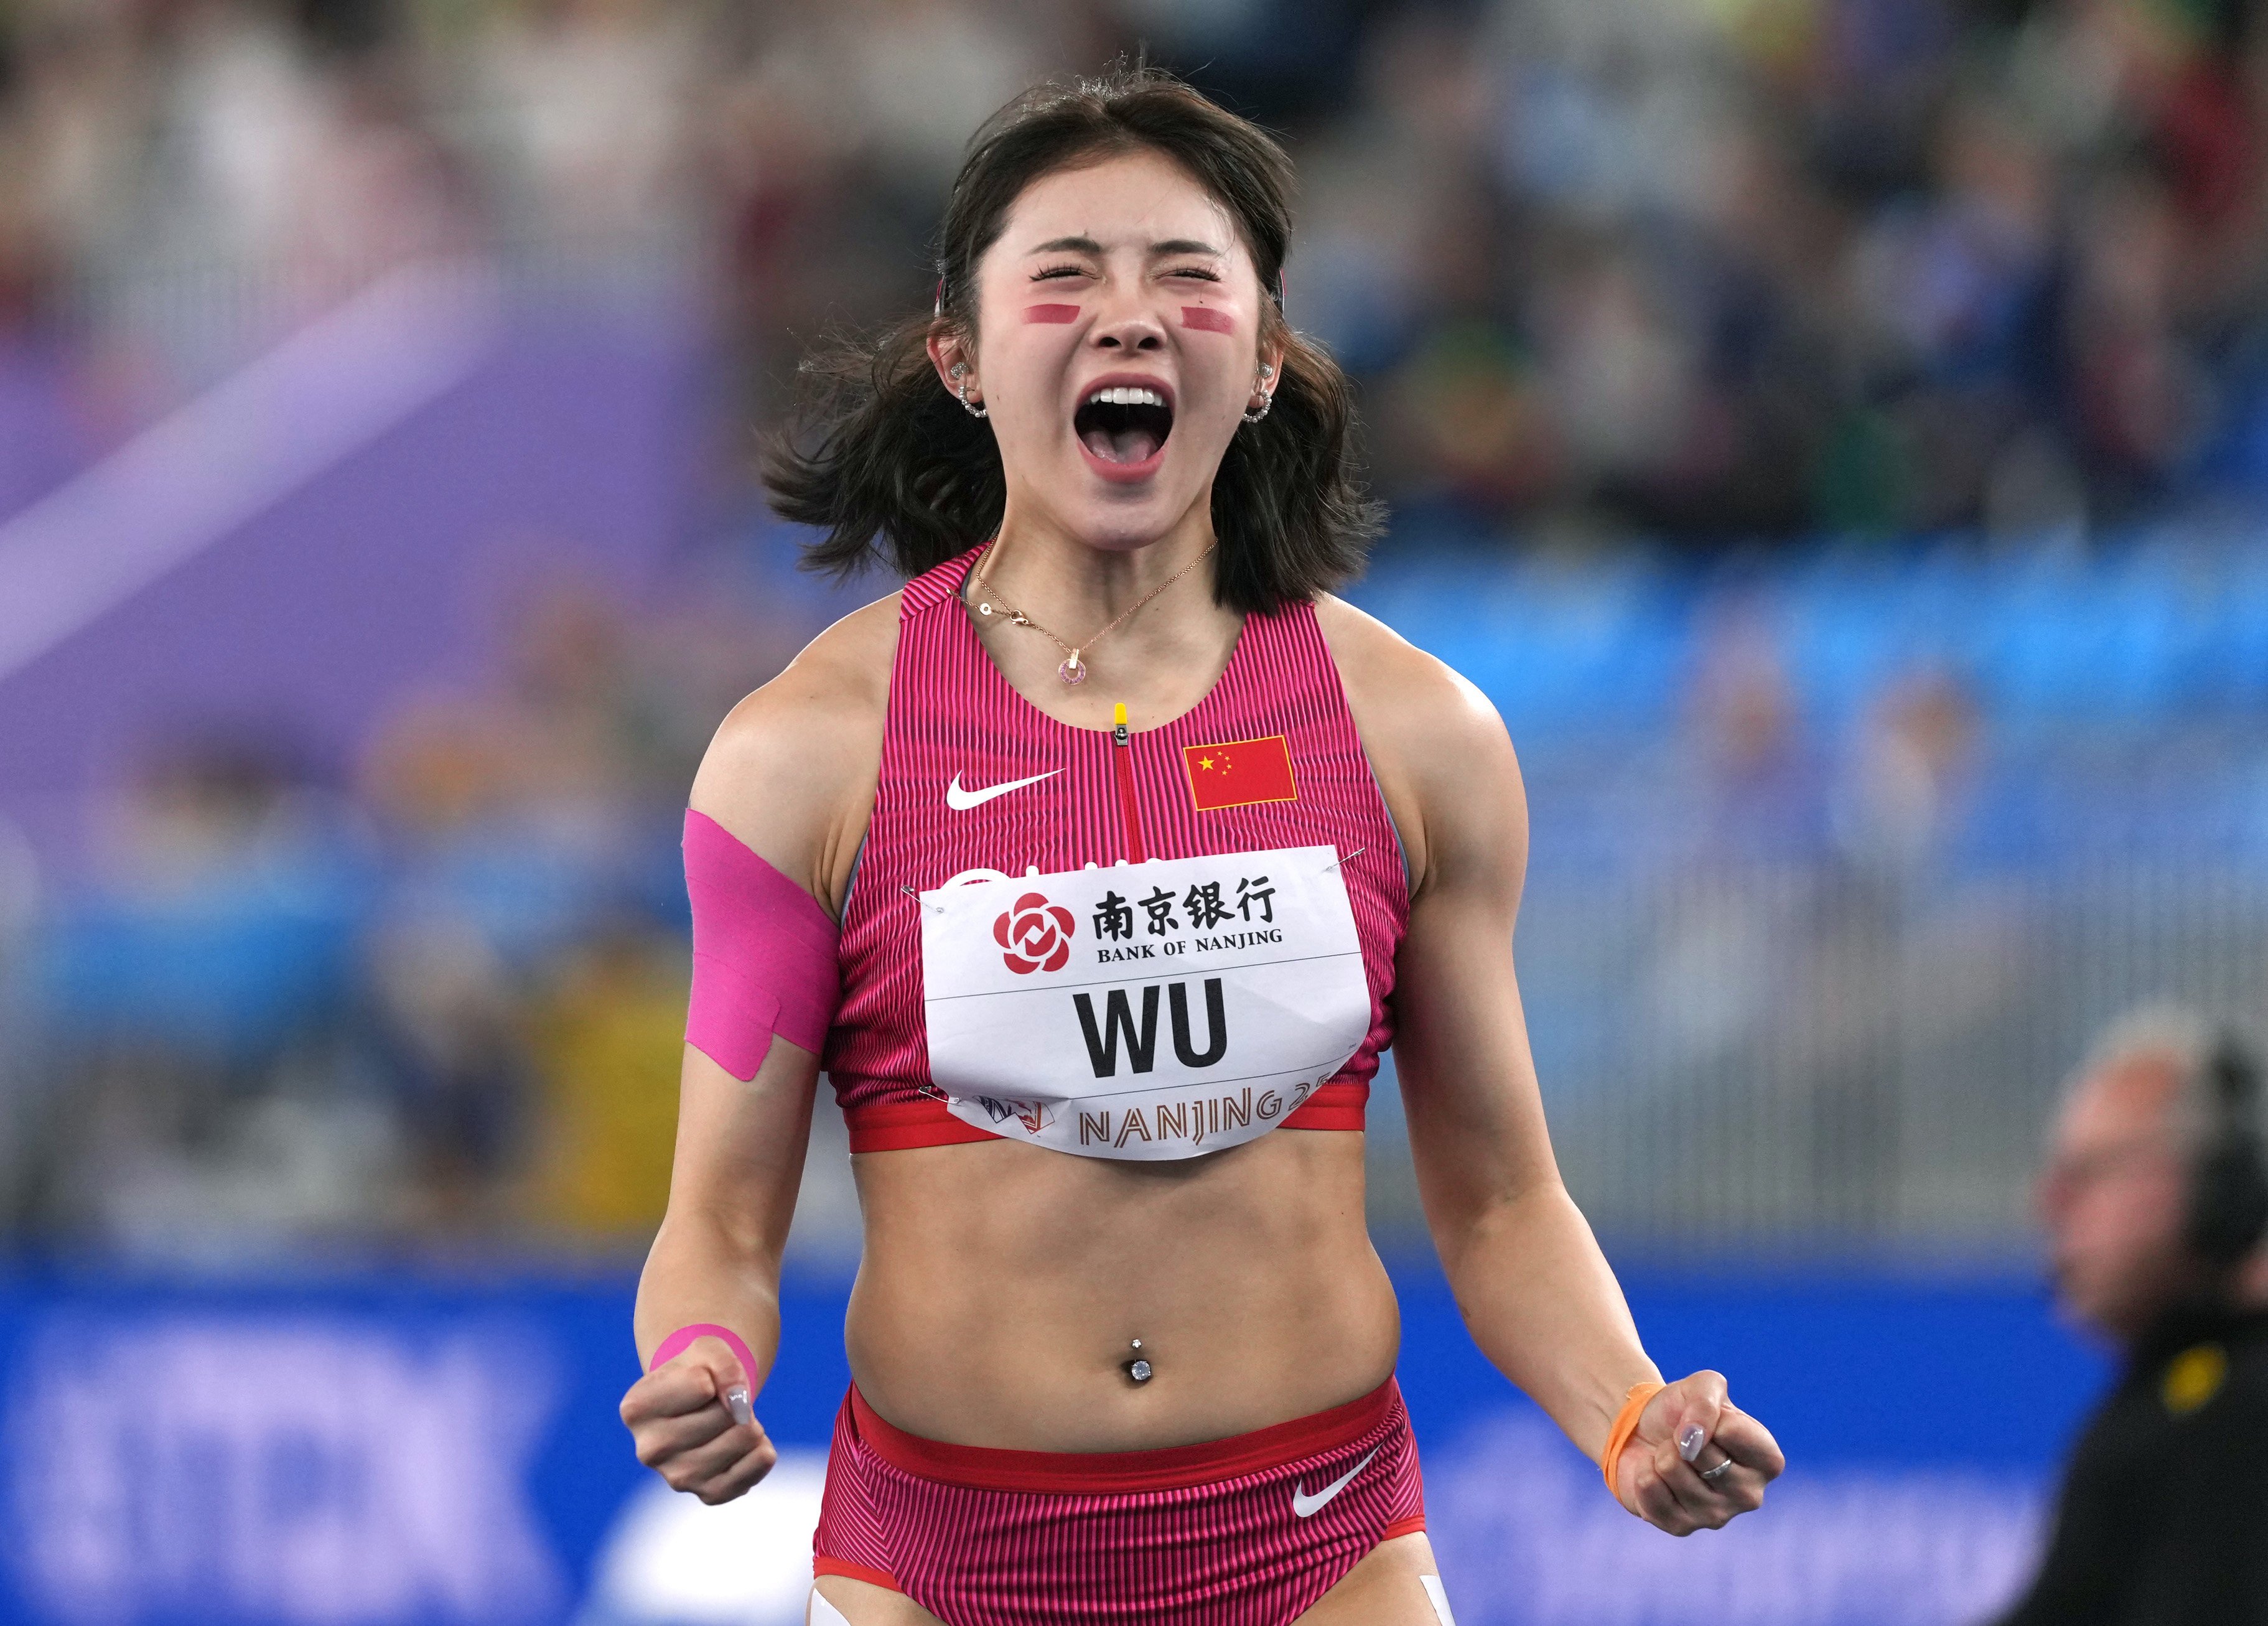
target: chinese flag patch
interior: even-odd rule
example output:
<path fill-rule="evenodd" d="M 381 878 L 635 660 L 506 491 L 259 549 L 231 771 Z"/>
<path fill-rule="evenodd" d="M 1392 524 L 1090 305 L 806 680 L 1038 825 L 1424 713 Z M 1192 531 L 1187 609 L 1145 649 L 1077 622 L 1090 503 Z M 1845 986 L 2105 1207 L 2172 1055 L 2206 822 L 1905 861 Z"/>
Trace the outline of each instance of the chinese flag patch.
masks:
<path fill-rule="evenodd" d="M 1297 794 L 1285 738 L 1275 736 L 1256 739 L 1240 740 L 1183 747 L 1184 761 L 1195 807 L 1201 812 L 1260 803 L 1296 800 Z"/>

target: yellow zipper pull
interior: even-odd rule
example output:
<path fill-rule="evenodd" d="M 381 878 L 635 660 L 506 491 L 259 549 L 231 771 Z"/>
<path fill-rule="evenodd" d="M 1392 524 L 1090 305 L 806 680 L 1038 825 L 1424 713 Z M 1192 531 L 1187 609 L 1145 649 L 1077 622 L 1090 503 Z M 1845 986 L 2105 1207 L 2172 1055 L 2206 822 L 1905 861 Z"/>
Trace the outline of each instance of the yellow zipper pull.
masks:
<path fill-rule="evenodd" d="M 1112 759 L 1120 794 L 1126 830 L 1128 861 L 1137 864 L 1146 862 L 1147 855 L 1141 831 L 1136 782 L 1132 766 L 1126 705 L 1121 703 L 1114 704 L 1114 746 Z"/>

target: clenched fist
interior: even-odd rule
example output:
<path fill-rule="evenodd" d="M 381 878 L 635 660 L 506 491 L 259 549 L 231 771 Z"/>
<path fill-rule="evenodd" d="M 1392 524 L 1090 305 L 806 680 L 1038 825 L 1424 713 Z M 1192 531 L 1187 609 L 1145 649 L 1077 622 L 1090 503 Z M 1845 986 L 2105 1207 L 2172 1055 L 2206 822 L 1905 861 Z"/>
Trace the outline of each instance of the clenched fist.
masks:
<path fill-rule="evenodd" d="M 1636 1431 L 1623 1449 L 1613 1476 L 1617 1497 L 1629 1511 L 1667 1532 L 1682 1536 L 1701 1528 L 1720 1528 L 1739 1514 L 1761 1507 L 1766 1484 L 1784 1471 L 1785 1458 L 1764 1424 L 1733 1406 L 1722 1374 L 1703 1370 L 1668 1386 L 1652 1397 L 1640 1416 Z"/>
<path fill-rule="evenodd" d="M 718 1337 L 701 1336 L 665 1364 L 643 1376 L 627 1391 L 620 1405 L 620 1416 L 633 1435 L 638 1460 L 657 1471 L 674 1490 L 689 1492 L 711 1505 L 732 1500 L 762 1479 L 777 1460 L 777 1453 L 753 1416 L 748 1378 L 731 1348 Z"/>

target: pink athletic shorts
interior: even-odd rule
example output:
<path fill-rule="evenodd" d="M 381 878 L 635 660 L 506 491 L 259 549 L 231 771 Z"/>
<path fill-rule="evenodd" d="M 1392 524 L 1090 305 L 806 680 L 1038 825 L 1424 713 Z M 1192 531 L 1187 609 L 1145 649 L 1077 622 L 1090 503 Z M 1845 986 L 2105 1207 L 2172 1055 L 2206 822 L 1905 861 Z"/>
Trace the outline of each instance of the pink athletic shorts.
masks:
<path fill-rule="evenodd" d="M 1425 1529 L 1418 1456 L 1400 1391 L 1392 1377 L 1368 1395 L 1320 1413 L 1227 1438 L 1190 1446 L 1111 1453 L 1039 1453 L 949 1445 L 908 1434 L 877 1416 L 853 1386 L 838 1414 L 814 1545 L 816 1574 L 845 1576 L 902 1592 L 950 1626 L 1285 1626 L 1314 1602 L 1380 1541 Z"/>

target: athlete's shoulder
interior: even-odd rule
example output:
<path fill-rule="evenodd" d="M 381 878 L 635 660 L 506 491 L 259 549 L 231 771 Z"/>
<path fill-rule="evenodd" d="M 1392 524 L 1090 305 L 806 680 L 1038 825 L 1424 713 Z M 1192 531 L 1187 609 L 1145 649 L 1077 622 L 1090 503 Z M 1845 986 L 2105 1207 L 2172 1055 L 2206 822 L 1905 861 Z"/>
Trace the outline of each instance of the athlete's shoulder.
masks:
<path fill-rule="evenodd" d="M 898 625 L 898 594 L 893 593 L 848 614 L 818 635 L 780 673 L 741 699 L 718 725 L 694 779 L 688 805 L 711 818 L 770 863 L 823 899 L 834 893 L 845 832 L 862 828 L 876 783 Z"/>
<path fill-rule="evenodd" d="M 720 724 L 702 768 L 704 775 L 748 763 L 769 764 L 783 752 L 800 760 L 831 754 L 845 732 L 870 724 L 878 739 L 887 706 L 890 670 L 896 644 L 898 595 L 894 593 L 850 613 L 820 633 L 777 675 L 739 701 Z"/>
<path fill-rule="evenodd" d="M 1314 601 L 1318 622 L 1366 746 L 1373 754 L 1394 741 L 1453 763 L 1470 751 L 1510 761 L 1511 743 L 1503 722 L 1488 697 L 1470 681 L 1376 618 L 1342 600 L 1324 593 Z"/>
<path fill-rule="evenodd" d="M 1315 600 L 1317 622 L 1337 669 L 1357 731 L 1410 850 L 1414 870 L 1423 877 L 1434 869 L 1433 860 L 1455 849 L 1496 855 L 1524 865 L 1527 831 L 1524 789 L 1511 739 L 1496 709 L 1476 685 L 1374 617 L 1329 594 Z"/>

